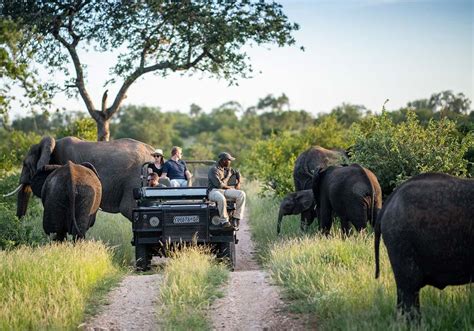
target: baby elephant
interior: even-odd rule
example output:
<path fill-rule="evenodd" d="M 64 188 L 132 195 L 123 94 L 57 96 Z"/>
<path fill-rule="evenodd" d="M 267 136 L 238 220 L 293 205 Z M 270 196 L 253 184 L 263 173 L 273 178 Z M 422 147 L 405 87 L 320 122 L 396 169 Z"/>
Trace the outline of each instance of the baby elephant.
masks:
<path fill-rule="evenodd" d="M 389 197 L 381 210 L 375 226 L 375 249 L 376 279 L 379 275 L 379 250 L 381 235 L 385 243 L 397 286 L 397 306 L 410 317 L 419 317 L 420 307 L 419 292 L 422 287 L 429 285 L 442 289 L 448 285 L 459 285 L 472 282 L 474 278 L 474 180 L 457 178 L 449 175 L 438 173 L 426 173 L 412 178 L 397 188 Z"/>
<path fill-rule="evenodd" d="M 102 187 L 96 170 L 92 164 L 88 163 L 76 164 L 70 161 L 65 165 L 46 165 L 36 173 L 32 180 L 31 186 L 34 194 L 41 198 L 44 207 L 43 222 L 43 228 L 46 234 L 56 233 L 56 240 L 64 240 L 67 234 L 71 234 L 75 240 L 84 238 L 87 231 L 94 224 L 97 212 L 99 208 L 102 196 Z"/>
<path fill-rule="evenodd" d="M 306 231 L 307 227 L 311 225 L 316 215 L 315 207 L 315 203 L 312 190 L 308 189 L 309 190 L 304 190 L 290 193 L 285 196 L 280 205 L 277 227 L 277 233 L 280 234 L 281 227 L 281 223 L 283 216 L 290 215 L 294 215 L 301 214 L 301 222 L 300 226 L 302 231 Z"/>

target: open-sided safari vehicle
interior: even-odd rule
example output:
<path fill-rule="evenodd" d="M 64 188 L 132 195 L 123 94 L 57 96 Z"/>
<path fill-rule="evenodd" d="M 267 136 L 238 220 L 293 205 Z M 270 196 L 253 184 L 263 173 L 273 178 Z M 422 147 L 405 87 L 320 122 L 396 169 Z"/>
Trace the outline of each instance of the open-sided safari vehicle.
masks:
<path fill-rule="evenodd" d="M 152 256 L 167 257 L 172 249 L 176 249 L 184 245 L 193 243 L 209 245 L 218 258 L 226 259 L 232 271 L 236 262 L 235 245 L 238 241 L 234 230 L 221 228 L 219 214 L 215 202 L 209 201 L 207 195 L 207 176 L 209 167 L 213 165 L 215 161 L 186 161 L 188 168 L 193 174 L 192 186 L 184 187 L 147 187 L 146 180 L 148 163 L 144 164 L 142 170 L 142 187 L 134 189 L 134 197 L 137 201 L 137 207 L 133 209 L 133 239 L 131 244 L 135 246 L 136 256 L 136 266 L 138 270 L 149 270 Z M 235 208 L 234 203 L 229 202 L 227 208 L 231 218 Z"/>

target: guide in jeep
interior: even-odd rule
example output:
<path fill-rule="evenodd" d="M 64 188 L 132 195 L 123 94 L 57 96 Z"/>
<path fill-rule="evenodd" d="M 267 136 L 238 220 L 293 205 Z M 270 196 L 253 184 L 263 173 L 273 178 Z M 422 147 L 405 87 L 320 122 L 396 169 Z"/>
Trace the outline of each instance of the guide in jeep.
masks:
<path fill-rule="evenodd" d="M 134 189 L 134 197 L 137 201 L 137 206 L 133 211 L 133 239 L 132 243 L 136 250 L 136 265 L 138 270 L 149 270 L 153 255 L 167 257 L 170 251 L 187 244 L 195 243 L 199 245 L 206 244 L 210 246 L 219 258 L 226 259 L 232 270 L 236 262 L 235 251 L 235 245 L 238 241 L 235 228 L 224 224 L 223 219 L 233 220 L 237 227 L 245 205 L 245 193 L 237 189 L 240 185 L 240 178 L 237 171 L 232 170 L 229 163 L 220 156 L 217 163 L 213 161 L 187 161 L 187 165 L 194 174 L 192 186 L 182 187 L 148 187 L 146 180 L 142 182 L 142 187 Z M 211 185 L 208 176 L 216 171 L 216 167 L 227 168 L 221 173 L 219 168 L 218 175 L 223 174 L 216 179 L 221 183 L 218 189 Z M 208 193 L 214 190 L 219 190 L 224 198 L 219 196 L 213 200 Z M 143 164 L 142 180 L 146 179 L 148 164 Z"/>

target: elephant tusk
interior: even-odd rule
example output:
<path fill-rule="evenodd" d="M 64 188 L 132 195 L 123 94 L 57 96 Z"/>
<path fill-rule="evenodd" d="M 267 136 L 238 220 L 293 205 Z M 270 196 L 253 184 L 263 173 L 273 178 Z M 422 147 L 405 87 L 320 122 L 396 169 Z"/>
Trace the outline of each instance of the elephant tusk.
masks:
<path fill-rule="evenodd" d="M 7 197 L 11 196 L 15 194 L 22 188 L 23 184 L 20 184 L 15 190 L 9 193 L 2 195 L 2 197 Z"/>

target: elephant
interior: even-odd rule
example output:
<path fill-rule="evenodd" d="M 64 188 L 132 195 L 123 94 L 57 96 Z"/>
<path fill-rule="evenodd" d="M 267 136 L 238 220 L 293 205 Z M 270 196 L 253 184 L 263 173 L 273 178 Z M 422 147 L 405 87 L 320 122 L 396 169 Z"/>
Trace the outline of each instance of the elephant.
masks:
<path fill-rule="evenodd" d="M 447 285 L 458 285 L 470 283 L 474 280 L 474 179 L 463 179 L 440 173 L 425 173 L 411 178 L 398 187 L 387 199 L 376 220 L 375 233 L 375 260 L 376 268 L 375 277 L 378 278 L 380 273 L 379 262 L 379 246 L 382 237 L 387 250 L 397 288 L 397 307 L 411 319 L 420 316 L 419 290 L 427 284 L 443 290 Z"/>
<path fill-rule="evenodd" d="M 131 139 L 119 139 L 108 142 L 89 142 L 73 137 L 67 137 L 56 140 L 46 135 L 40 142 L 31 147 L 23 162 L 23 166 L 20 178 L 20 186 L 14 191 L 18 191 L 17 208 L 17 216 L 22 217 L 26 212 L 31 191 L 31 181 L 36 172 L 49 164 L 63 165 L 70 161 L 79 164 L 85 162 L 91 163 L 98 172 L 102 186 L 102 197 L 100 206 L 103 211 L 113 213 L 122 213 L 127 219 L 132 220 L 132 210 L 136 203 L 133 197 L 133 188 L 141 187 L 141 167 L 146 162 L 151 162 L 154 148 L 141 142 Z"/>
<path fill-rule="evenodd" d="M 378 213 L 382 205 L 382 193 L 381 188 L 376 176 L 369 170 L 357 164 L 352 164 L 347 166 L 331 166 L 325 169 L 318 170 L 314 175 L 312 187 L 320 223 L 320 228 L 325 235 L 329 234 L 332 225 L 333 217 L 333 213 L 341 218 L 341 227 L 344 235 L 349 235 L 350 223 L 359 231 L 367 226 L 367 220 L 373 225 Z"/>
<path fill-rule="evenodd" d="M 96 170 L 93 165 L 89 163 L 75 164 L 68 160 L 66 165 L 46 165 L 38 171 L 31 181 L 31 185 L 33 193 L 41 198 L 44 209 L 43 218 L 43 228 L 46 234 L 56 233 L 56 240 L 61 241 L 65 239 L 67 234 L 71 234 L 75 240 L 84 238 L 88 229 L 94 225 L 97 211 L 98 211 L 102 196 L 102 187 Z"/>
<path fill-rule="evenodd" d="M 283 216 L 290 215 L 294 215 L 301 214 L 303 222 L 300 223 L 301 230 L 306 231 L 307 227 L 311 225 L 316 217 L 315 204 L 313 193 L 311 189 L 288 193 L 284 198 L 280 204 L 277 227 L 277 233 L 280 234 L 281 227 L 281 223 Z"/>
<path fill-rule="evenodd" d="M 326 149 L 319 146 L 312 146 L 298 156 L 295 162 L 293 173 L 294 184 L 295 186 L 295 191 L 311 189 L 313 175 L 318 169 L 322 169 L 332 165 L 348 164 L 348 159 L 347 154 L 343 151 Z"/>

